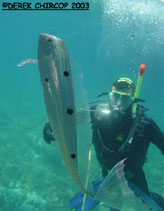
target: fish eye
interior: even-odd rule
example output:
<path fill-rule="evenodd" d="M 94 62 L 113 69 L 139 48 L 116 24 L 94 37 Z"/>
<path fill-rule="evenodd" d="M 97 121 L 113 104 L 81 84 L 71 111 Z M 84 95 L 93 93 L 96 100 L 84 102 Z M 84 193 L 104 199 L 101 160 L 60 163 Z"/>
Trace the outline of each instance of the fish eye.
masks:
<path fill-rule="evenodd" d="M 50 55 L 52 51 L 53 47 L 53 40 L 51 38 L 47 38 L 46 42 L 45 43 L 45 53 L 46 55 Z"/>

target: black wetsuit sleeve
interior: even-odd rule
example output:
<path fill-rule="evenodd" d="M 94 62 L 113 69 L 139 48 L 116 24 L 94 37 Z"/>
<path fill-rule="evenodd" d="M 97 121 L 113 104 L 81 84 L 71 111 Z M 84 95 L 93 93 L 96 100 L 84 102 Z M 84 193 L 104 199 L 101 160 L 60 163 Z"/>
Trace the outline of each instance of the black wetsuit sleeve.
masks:
<path fill-rule="evenodd" d="M 100 166 L 101 166 L 102 170 L 102 176 L 105 177 L 106 177 L 106 176 L 108 172 L 108 168 L 107 170 L 104 158 L 104 154 L 105 152 L 101 143 L 99 139 L 98 132 L 95 127 L 94 130 L 92 127 L 93 132 L 92 137 L 92 141 L 94 145 L 94 148 L 96 153 L 96 157 L 98 161 Z"/>
<path fill-rule="evenodd" d="M 162 154 L 164 154 L 164 134 L 160 129 L 158 125 L 157 125 L 153 119 L 149 118 L 150 126 L 150 130 L 149 128 L 150 132 L 149 135 L 151 142 L 155 145 L 161 150 Z"/>
<path fill-rule="evenodd" d="M 97 106 L 93 105 L 95 106 L 91 106 L 90 109 L 90 113 L 91 123 L 95 124 L 96 120 L 95 119 L 95 111 Z"/>
<path fill-rule="evenodd" d="M 43 136 L 46 143 L 50 144 L 52 142 L 50 141 L 55 141 L 51 127 L 49 123 L 50 122 L 46 123 L 43 129 Z"/>
<path fill-rule="evenodd" d="M 161 150 L 162 154 L 164 154 L 164 134 L 160 129 L 159 127 L 152 118 L 150 118 L 145 115 L 143 115 L 140 120 L 137 124 L 135 135 L 136 136 L 140 136 L 141 138 L 145 138 L 147 139 L 155 145 Z"/>
<path fill-rule="evenodd" d="M 93 106 L 89 109 L 91 110 L 90 114 L 92 127 L 92 143 L 94 144 L 94 148 L 96 153 L 96 157 L 102 169 L 102 173 L 104 171 L 106 172 L 107 170 L 106 171 L 103 169 L 105 169 L 104 161 L 103 156 L 103 152 L 104 150 L 99 137 L 98 132 L 98 123 L 95 112 L 96 108 L 96 106 Z"/>
<path fill-rule="evenodd" d="M 92 129 L 93 131 L 92 137 L 92 141 L 94 145 L 94 147 L 96 154 L 97 160 L 99 161 L 100 165 L 103 163 L 103 159 L 101 155 L 103 150 L 103 148 L 100 141 L 98 136 L 97 131 L 96 129 Z"/>
<path fill-rule="evenodd" d="M 95 111 L 97 106 L 93 105 L 95 106 L 91 106 L 90 109 L 91 110 L 90 113 L 91 120 L 92 126 L 92 143 L 94 144 L 94 148 L 96 153 L 97 160 L 99 161 L 100 165 L 103 163 L 103 160 L 101 155 L 103 150 L 103 147 L 99 139 L 98 132 L 98 122 L 96 118 L 96 114 Z"/>

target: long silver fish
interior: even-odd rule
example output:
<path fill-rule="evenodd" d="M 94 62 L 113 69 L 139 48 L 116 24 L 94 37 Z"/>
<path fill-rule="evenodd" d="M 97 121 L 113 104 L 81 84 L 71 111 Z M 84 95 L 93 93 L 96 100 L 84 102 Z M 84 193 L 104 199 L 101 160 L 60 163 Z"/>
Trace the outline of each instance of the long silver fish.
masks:
<path fill-rule="evenodd" d="M 55 139 L 56 140 L 63 159 L 65 163 L 67 169 L 72 178 L 82 191 L 88 195 L 93 198 L 91 194 L 86 191 L 81 182 L 78 171 L 77 141 L 76 124 L 76 116 L 74 95 L 71 70 L 68 53 L 65 45 L 63 40 L 51 35 L 45 34 L 40 34 L 38 45 L 38 64 L 43 91 L 45 103 L 49 121 L 52 128 Z"/>

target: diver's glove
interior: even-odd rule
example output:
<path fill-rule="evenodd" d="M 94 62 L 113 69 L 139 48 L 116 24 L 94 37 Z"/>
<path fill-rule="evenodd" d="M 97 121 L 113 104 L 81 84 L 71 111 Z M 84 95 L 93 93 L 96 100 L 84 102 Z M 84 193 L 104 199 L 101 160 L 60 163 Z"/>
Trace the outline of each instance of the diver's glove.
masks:
<path fill-rule="evenodd" d="M 144 138 L 144 137 L 148 138 L 156 145 L 160 148 L 162 147 L 162 146 L 159 145 L 163 144 L 163 147 L 164 149 L 164 136 L 162 132 L 158 126 L 154 121 L 153 119 L 146 117 L 148 116 L 143 115 L 140 120 L 137 124 L 135 132 L 135 136 L 137 137 Z"/>
<path fill-rule="evenodd" d="M 43 130 L 43 136 L 46 143 L 51 144 L 51 141 L 55 141 L 51 127 L 49 123 L 46 123 Z"/>

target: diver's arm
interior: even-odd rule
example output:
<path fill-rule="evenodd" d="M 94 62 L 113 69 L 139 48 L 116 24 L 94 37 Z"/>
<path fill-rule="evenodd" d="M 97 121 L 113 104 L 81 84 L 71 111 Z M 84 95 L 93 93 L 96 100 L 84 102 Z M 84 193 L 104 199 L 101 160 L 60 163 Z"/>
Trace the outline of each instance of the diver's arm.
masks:
<path fill-rule="evenodd" d="M 90 115 L 92 127 L 92 143 L 94 144 L 94 148 L 96 153 L 97 160 L 98 160 L 101 166 L 102 166 L 103 160 L 102 155 L 103 149 L 100 139 L 98 135 L 98 126 L 99 122 L 97 118 L 97 114 L 96 112 L 97 106 L 93 105 L 95 106 L 91 106 L 90 109 Z"/>
<path fill-rule="evenodd" d="M 102 176 L 105 177 L 107 175 L 108 171 L 105 165 L 105 163 L 103 157 L 104 151 L 102 147 L 101 143 L 97 134 L 96 128 L 94 131 L 93 129 L 92 140 L 93 145 L 94 143 L 94 148 L 96 153 L 96 157 L 98 161 L 100 166 L 101 166 L 102 170 Z"/>
<path fill-rule="evenodd" d="M 51 144 L 51 141 L 55 141 L 51 127 L 49 123 L 50 122 L 46 123 L 43 129 L 43 136 L 46 143 Z"/>
<path fill-rule="evenodd" d="M 96 153 L 97 160 L 99 161 L 100 165 L 103 163 L 102 153 L 103 149 L 101 143 L 97 134 L 96 130 L 94 130 L 92 136 L 92 143 L 94 144 L 94 148 Z"/>
<path fill-rule="evenodd" d="M 142 138 L 146 137 L 161 150 L 162 154 L 164 154 L 164 134 L 160 129 L 158 125 L 156 124 L 154 120 L 144 115 L 141 119 L 139 123 L 137 125 L 136 132 L 137 136 L 141 137 Z"/>
<path fill-rule="evenodd" d="M 155 121 L 151 119 L 151 129 L 152 133 L 150 134 L 151 142 L 154 144 L 161 150 L 162 154 L 164 154 L 164 133 L 160 130 L 159 126 L 155 123 Z"/>
<path fill-rule="evenodd" d="M 97 106 L 95 105 L 93 106 L 91 106 L 90 109 L 90 115 L 91 123 L 95 124 L 97 122 L 96 113 Z M 94 126 L 93 125 L 93 127 L 94 127 Z"/>

